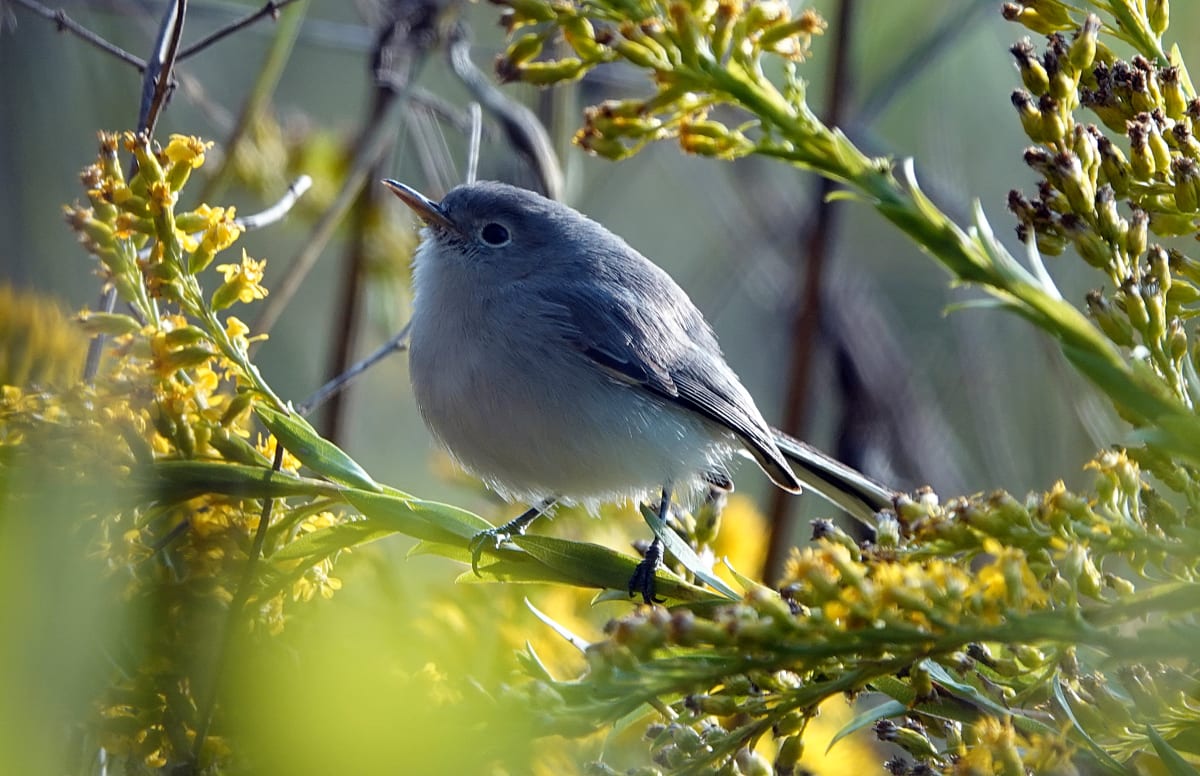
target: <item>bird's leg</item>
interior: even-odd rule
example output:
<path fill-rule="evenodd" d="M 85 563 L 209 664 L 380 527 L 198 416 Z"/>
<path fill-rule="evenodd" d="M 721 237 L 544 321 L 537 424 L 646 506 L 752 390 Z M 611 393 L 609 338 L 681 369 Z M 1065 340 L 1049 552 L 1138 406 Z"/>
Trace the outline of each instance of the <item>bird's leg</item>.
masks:
<path fill-rule="evenodd" d="M 656 571 L 662 566 L 665 548 L 661 539 L 656 535 L 630 579 L 628 590 L 631 597 L 640 592 L 646 604 L 661 603 L 666 599 L 659 599 L 654 596 Z M 671 501 L 671 489 L 668 485 L 663 487 L 662 498 L 659 508 L 659 519 L 665 523 L 669 513 Z"/>
<path fill-rule="evenodd" d="M 479 560 L 485 548 L 496 549 L 513 537 L 523 535 L 531 523 L 551 508 L 557 501 L 557 497 L 550 497 L 544 499 L 512 520 L 500 526 L 481 531 L 473 536 L 469 544 L 472 559 L 471 563 L 473 572 L 479 577 Z"/>

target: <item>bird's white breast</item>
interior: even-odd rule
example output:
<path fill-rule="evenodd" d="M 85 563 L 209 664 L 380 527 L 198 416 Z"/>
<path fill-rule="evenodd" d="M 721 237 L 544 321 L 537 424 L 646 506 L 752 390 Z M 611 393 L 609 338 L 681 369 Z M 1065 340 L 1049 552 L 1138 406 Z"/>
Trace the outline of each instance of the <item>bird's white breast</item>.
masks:
<path fill-rule="evenodd" d="M 416 401 L 430 430 L 463 466 L 478 476 L 507 498 L 530 502 L 553 496 L 588 504 L 649 496 L 669 482 L 682 494 L 699 488 L 701 473 L 722 469 L 733 454 L 732 437 L 694 414 L 668 404 L 610 376 L 563 341 L 539 339 L 531 333 L 529 310 L 504 293 L 472 293 L 472 304 L 463 304 L 463 286 L 471 277 L 445 277 L 458 271 L 426 256 L 418 255 L 410 349 L 410 368 Z M 435 280 L 430 273 L 445 273 Z"/>

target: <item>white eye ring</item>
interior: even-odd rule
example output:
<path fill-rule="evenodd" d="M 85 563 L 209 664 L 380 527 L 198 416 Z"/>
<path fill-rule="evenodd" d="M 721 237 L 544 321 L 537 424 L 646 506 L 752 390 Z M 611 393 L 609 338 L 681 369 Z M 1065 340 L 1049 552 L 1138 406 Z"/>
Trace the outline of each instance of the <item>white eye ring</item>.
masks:
<path fill-rule="evenodd" d="M 509 229 L 502 224 L 495 222 L 488 222 L 481 227 L 479 234 L 481 240 L 487 245 L 491 247 L 501 247 L 511 242 L 511 235 Z"/>

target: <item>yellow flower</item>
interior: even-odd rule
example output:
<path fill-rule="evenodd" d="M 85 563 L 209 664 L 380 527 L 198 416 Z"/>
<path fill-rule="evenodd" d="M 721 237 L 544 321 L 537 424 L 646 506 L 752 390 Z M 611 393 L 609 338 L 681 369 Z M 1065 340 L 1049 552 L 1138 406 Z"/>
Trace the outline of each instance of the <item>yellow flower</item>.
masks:
<path fill-rule="evenodd" d="M 189 270 L 194 274 L 206 268 L 218 252 L 230 247 L 245 229 L 236 222 L 236 209 L 232 207 L 213 207 L 203 203 L 195 209 L 177 216 L 176 223 L 183 248 L 193 254 L 188 261 Z"/>
<path fill-rule="evenodd" d="M 760 568 L 766 553 L 766 540 L 769 534 L 765 519 L 749 498 L 733 493 L 721 514 L 721 528 L 712 544 L 713 554 L 718 558 L 727 559 L 729 564 L 740 573 L 752 575 Z M 718 565 L 718 572 L 729 581 L 733 580 L 723 563 Z"/>
<path fill-rule="evenodd" d="M 178 134 L 172 134 L 163 154 L 172 164 L 185 163 L 196 169 L 202 166 L 205 160 L 205 152 L 213 147 L 213 141 L 204 141 L 197 137 Z"/>
<path fill-rule="evenodd" d="M 266 260 L 259 261 L 250 258 L 243 248 L 241 264 L 219 264 L 217 269 L 224 274 L 225 281 L 213 295 L 212 304 L 215 309 L 223 309 L 238 301 L 246 303 L 267 297 L 268 290 L 261 285 L 265 268 Z"/>
<path fill-rule="evenodd" d="M 260 453 L 269 459 L 273 459 L 277 443 L 275 437 L 270 435 L 264 436 L 260 435 L 256 447 Z M 299 459 L 294 456 L 291 452 L 284 448 L 284 453 L 282 459 L 281 470 L 291 473 L 297 473 L 301 466 Z"/>
<path fill-rule="evenodd" d="M 248 348 L 249 343 L 268 339 L 268 335 L 264 333 L 250 337 L 245 336 L 251 331 L 245 323 L 235 316 L 230 315 L 226 319 L 226 332 L 231 341 L 240 349 L 244 351 Z"/>
<path fill-rule="evenodd" d="M 340 517 L 329 511 L 324 511 L 309 516 L 300 523 L 298 528 L 301 533 L 310 533 L 339 524 L 342 521 Z"/>
<path fill-rule="evenodd" d="M 149 191 L 149 203 L 152 214 L 168 211 L 173 207 L 176 201 L 176 195 L 165 182 L 159 181 L 154 181 L 150 184 Z"/>
<path fill-rule="evenodd" d="M 202 242 L 203 248 L 213 253 L 219 252 L 232 245 L 244 230 L 242 226 L 235 221 L 236 215 L 236 207 L 211 207 L 206 204 L 201 204 L 194 212 L 206 221 Z"/>

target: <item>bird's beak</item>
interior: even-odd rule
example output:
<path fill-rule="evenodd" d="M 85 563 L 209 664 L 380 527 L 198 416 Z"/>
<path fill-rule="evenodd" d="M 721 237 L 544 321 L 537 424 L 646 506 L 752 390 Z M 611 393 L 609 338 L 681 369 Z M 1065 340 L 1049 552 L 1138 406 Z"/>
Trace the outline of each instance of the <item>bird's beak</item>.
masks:
<path fill-rule="evenodd" d="M 450 230 L 457 231 L 455 224 L 445 215 L 439 204 L 429 199 L 411 187 L 391 179 L 385 179 L 381 182 L 387 187 L 419 217 L 428 224 L 442 227 Z"/>

